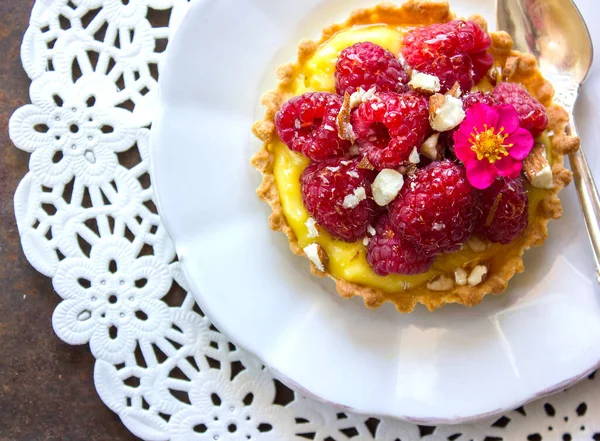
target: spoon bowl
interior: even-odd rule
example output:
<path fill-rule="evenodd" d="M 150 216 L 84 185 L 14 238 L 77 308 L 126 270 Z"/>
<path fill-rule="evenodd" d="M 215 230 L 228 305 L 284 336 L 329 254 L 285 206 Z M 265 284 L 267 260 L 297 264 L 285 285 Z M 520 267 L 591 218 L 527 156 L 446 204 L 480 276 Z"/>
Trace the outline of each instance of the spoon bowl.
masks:
<path fill-rule="evenodd" d="M 573 118 L 573 111 L 581 83 L 585 80 L 590 70 L 593 59 L 593 47 L 589 31 L 581 14 L 572 0 L 497 0 L 497 28 L 510 34 L 514 42 L 514 49 L 534 54 L 543 75 L 553 86 L 555 91 L 554 102 L 564 107 L 570 117 L 566 130 L 567 134 L 576 137 L 577 133 Z M 593 251 L 596 267 L 596 278 L 600 283 L 600 197 L 582 147 L 569 156 L 574 181 Z"/>
<path fill-rule="evenodd" d="M 506 30 L 513 38 L 515 50 L 534 54 L 538 60 L 539 66 L 543 73 L 552 77 L 561 76 L 578 84 L 582 83 L 588 75 L 593 59 L 593 49 L 589 32 L 584 20 L 575 4 L 570 0 L 498 0 L 497 15 L 498 29 Z"/>

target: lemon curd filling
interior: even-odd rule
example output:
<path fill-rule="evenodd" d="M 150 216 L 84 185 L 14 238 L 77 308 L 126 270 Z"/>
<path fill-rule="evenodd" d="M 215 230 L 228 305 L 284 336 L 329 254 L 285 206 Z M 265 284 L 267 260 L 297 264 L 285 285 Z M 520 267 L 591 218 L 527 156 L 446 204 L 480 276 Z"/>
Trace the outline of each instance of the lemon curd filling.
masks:
<path fill-rule="evenodd" d="M 319 237 L 309 238 L 309 231 L 305 223 L 310 216 L 303 203 L 301 194 L 300 177 L 310 160 L 299 154 L 291 151 L 276 137 L 271 147 L 274 153 L 274 175 L 284 214 L 288 223 L 295 234 L 299 246 L 303 248 L 312 243 L 318 243 L 323 247 L 329 258 L 328 271 L 334 277 L 358 284 L 382 290 L 389 293 L 397 292 L 424 284 L 438 274 L 453 275 L 455 269 L 502 257 L 518 246 L 493 244 L 484 252 L 473 252 L 467 246 L 458 252 L 439 255 L 430 271 L 413 276 L 397 275 L 378 276 L 372 270 L 366 259 L 366 249 L 362 242 L 348 243 L 334 239 L 321 228 Z M 335 92 L 334 72 L 337 59 L 342 50 L 358 42 L 369 41 L 386 48 L 396 55 L 400 54 L 402 37 L 410 29 L 388 25 L 370 25 L 354 27 L 337 33 L 319 47 L 314 55 L 299 67 L 291 84 L 286 92 L 289 98 L 311 91 Z M 545 197 L 545 191 L 528 186 L 530 222 L 534 219 L 538 204 Z M 538 140 L 545 144 L 549 153 L 550 142 L 548 136 L 544 135 Z M 474 89 L 483 90 L 490 88 L 485 79 Z M 499 135 L 494 133 L 494 147 L 501 145 Z"/>

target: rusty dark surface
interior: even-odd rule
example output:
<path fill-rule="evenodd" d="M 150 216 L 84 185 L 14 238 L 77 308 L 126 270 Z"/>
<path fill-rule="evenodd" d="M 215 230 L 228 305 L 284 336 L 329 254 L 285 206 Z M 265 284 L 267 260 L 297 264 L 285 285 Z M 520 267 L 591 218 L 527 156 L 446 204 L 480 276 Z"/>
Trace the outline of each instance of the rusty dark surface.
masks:
<path fill-rule="evenodd" d="M 55 335 L 51 326 L 52 313 L 60 298 L 52 291 L 51 280 L 34 271 L 25 258 L 21 249 L 14 217 L 12 198 L 19 181 L 27 171 L 29 155 L 16 149 L 9 139 L 7 132 L 8 120 L 14 110 L 28 102 L 29 81 L 21 66 L 19 53 L 22 36 L 27 26 L 33 0 L 0 0 L 0 407 L 0 441 L 40 441 L 51 440 L 72 441 L 137 440 L 125 428 L 116 415 L 107 409 L 96 394 L 93 383 L 93 359 L 87 346 L 74 347 L 61 342 Z"/>

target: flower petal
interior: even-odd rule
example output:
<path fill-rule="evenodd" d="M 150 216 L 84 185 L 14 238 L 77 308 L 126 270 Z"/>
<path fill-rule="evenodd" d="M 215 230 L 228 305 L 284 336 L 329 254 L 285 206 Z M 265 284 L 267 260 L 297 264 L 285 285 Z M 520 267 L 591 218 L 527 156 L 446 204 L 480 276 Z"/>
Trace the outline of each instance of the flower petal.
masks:
<path fill-rule="evenodd" d="M 498 173 L 495 167 L 487 161 L 472 161 L 466 169 L 467 174 L 467 178 L 473 187 L 480 189 L 484 189 L 490 186 L 496 178 Z"/>
<path fill-rule="evenodd" d="M 499 175 L 505 177 L 512 178 L 516 178 L 520 173 L 522 169 L 522 162 L 513 158 L 509 156 L 497 161 L 496 161 L 494 165 Z"/>
<path fill-rule="evenodd" d="M 518 128 L 515 132 L 508 136 L 505 141 L 508 144 L 514 144 L 508 151 L 509 155 L 513 158 L 520 161 L 524 160 L 528 155 L 532 149 L 534 145 L 534 138 L 528 130 L 522 128 Z"/>
<path fill-rule="evenodd" d="M 461 131 L 460 129 L 455 131 L 453 135 L 455 156 L 464 162 L 470 160 L 474 160 L 476 156 L 474 152 L 471 149 L 471 143 L 469 140 L 471 135 L 469 126 L 468 130 Z"/>
<path fill-rule="evenodd" d="M 484 125 L 491 127 L 497 127 L 499 115 L 497 108 L 483 104 L 477 103 L 467 110 L 465 122 L 468 122 L 472 127 L 477 128 L 480 132 L 484 130 Z"/>
<path fill-rule="evenodd" d="M 516 131 L 519 127 L 519 121 L 518 114 L 515 109 L 512 105 L 504 105 L 497 107 L 499 118 L 498 116 L 497 129 L 504 128 L 504 133 L 511 134 Z"/>
<path fill-rule="evenodd" d="M 456 143 L 455 141 L 454 152 L 457 158 L 462 161 L 466 164 L 473 161 L 477 161 L 477 157 L 475 153 L 471 148 L 471 144 L 467 142 L 468 143 Z"/>

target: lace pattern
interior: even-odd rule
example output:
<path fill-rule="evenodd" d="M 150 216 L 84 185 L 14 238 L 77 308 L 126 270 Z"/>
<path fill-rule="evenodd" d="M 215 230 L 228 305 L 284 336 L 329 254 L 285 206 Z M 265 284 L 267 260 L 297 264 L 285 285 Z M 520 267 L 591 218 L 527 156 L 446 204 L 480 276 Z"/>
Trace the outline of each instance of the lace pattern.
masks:
<path fill-rule="evenodd" d="M 353 415 L 300 396 L 281 384 L 260 362 L 228 342 L 202 313 L 187 290 L 173 247 L 157 214 L 148 168 L 148 139 L 152 113 L 156 107 L 157 80 L 167 43 L 187 9 L 187 0 L 37 0 L 22 47 L 23 65 L 32 82 L 30 91 L 31 103 L 16 111 L 10 122 L 10 136 L 17 147 L 31 153 L 28 171 L 15 193 L 15 210 L 24 253 L 36 270 L 53 279 L 53 287 L 62 300 L 53 314 L 53 327 L 60 338 L 71 345 L 88 344 L 95 358 L 94 383 L 100 397 L 134 434 L 146 440 L 285 440 L 289 439 L 397 441 L 401 440 L 600 439 L 600 383 L 591 377 L 567 392 L 529 405 L 501 417 L 469 425 L 430 427 Z"/>

